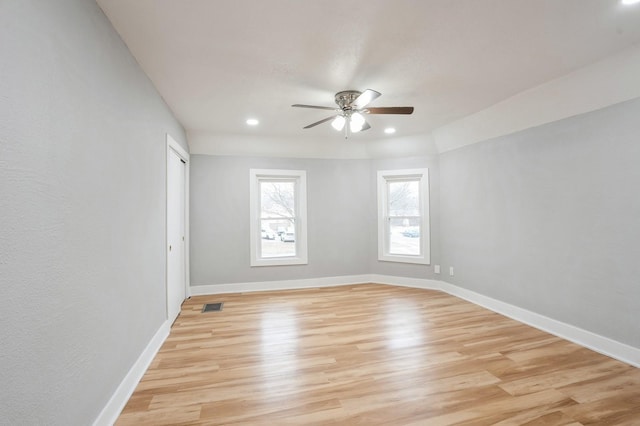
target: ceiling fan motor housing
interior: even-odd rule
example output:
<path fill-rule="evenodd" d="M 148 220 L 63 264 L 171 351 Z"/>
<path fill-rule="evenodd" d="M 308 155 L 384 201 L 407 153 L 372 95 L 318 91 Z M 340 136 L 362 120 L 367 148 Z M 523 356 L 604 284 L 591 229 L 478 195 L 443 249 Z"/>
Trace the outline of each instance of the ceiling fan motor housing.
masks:
<path fill-rule="evenodd" d="M 363 92 L 352 90 L 341 91 L 335 94 L 335 101 L 339 108 L 312 105 L 298 104 L 291 105 L 294 107 L 328 110 L 333 111 L 334 115 L 311 124 L 304 127 L 305 130 L 333 120 L 332 124 L 335 124 L 336 130 L 341 130 L 344 126 L 345 122 L 349 123 L 351 131 L 355 133 L 360 131 L 369 129 L 370 125 L 366 121 L 362 114 L 409 114 L 413 113 L 413 107 L 367 107 L 369 103 L 381 96 L 381 93 L 371 89 L 367 89 Z"/>
<path fill-rule="evenodd" d="M 336 93 L 335 97 L 335 101 L 338 106 L 344 111 L 353 109 L 352 108 L 351 104 L 360 96 L 362 92 L 353 90 L 347 90 Z"/>

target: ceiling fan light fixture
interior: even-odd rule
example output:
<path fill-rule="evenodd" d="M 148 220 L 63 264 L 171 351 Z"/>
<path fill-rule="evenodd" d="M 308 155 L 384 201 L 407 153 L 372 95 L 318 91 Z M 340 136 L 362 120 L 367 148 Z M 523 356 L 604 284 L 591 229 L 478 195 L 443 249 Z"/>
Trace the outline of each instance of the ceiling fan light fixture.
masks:
<path fill-rule="evenodd" d="M 356 112 L 351 115 L 350 120 L 350 129 L 352 133 L 356 133 L 361 131 L 362 130 L 365 123 L 365 120 L 361 113 Z"/>
<path fill-rule="evenodd" d="M 339 108 L 331 107 L 301 104 L 293 104 L 292 107 L 317 109 L 334 111 L 334 115 L 332 115 L 303 127 L 303 129 L 309 129 L 327 122 L 331 122 L 332 127 L 337 131 L 344 130 L 345 140 L 351 134 L 368 130 L 372 127 L 366 120 L 365 115 L 374 114 L 396 114 L 409 115 L 413 113 L 414 107 L 410 106 L 400 107 L 367 107 L 368 103 L 378 98 L 382 94 L 371 89 L 367 89 L 363 92 L 352 90 L 347 90 L 336 93 L 334 100 Z"/>
<path fill-rule="evenodd" d="M 331 123 L 332 126 L 335 130 L 340 131 L 343 129 L 346 121 L 345 117 L 341 115 L 339 115 L 335 117 L 335 118 Z"/>

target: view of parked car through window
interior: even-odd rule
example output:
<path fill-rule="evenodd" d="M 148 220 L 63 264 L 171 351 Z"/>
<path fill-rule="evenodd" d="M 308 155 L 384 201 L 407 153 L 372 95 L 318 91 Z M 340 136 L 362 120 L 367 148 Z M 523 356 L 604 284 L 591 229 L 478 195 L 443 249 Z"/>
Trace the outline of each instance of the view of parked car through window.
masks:
<path fill-rule="evenodd" d="M 266 258 L 273 257 L 296 256 L 296 249 L 295 240 L 295 183 L 289 180 L 260 181 L 261 209 L 261 256 Z"/>

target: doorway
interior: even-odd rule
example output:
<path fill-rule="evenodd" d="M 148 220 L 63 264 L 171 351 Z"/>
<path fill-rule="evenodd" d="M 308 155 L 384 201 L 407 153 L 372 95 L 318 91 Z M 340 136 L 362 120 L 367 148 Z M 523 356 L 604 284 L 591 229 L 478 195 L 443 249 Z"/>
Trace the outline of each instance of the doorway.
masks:
<path fill-rule="evenodd" d="M 187 296 L 187 288 L 189 280 L 188 243 L 188 199 L 189 155 L 171 136 L 167 134 L 167 179 L 166 184 L 167 196 L 166 248 L 167 258 L 166 269 L 167 319 L 172 324 L 178 316 L 183 302 Z"/>

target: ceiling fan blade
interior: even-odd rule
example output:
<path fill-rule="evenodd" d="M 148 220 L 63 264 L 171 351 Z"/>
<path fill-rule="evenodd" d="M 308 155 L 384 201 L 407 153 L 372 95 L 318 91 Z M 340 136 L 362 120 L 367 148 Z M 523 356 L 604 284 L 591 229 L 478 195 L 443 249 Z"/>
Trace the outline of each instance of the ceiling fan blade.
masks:
<path fill-rule="evenodd" d="M 414 107 L 374 107 L 370 108 L 366 108 L 369 114 L 412 114 L 414 110 Z"/>
<path fill-rule="evenodd" d="M 324 123 L 328 121 L 332 120 L 337 116 L 335 115 L 333 116 L 331 116 L 324 119 L 311 124 L 304 127 L 304 129 L 306 129 L 311 128 Z"/>
<path fill-rule="evenodd" d="M 367 89 L 363 92 L 353 101 L 352 106 L 356 107 L 356 108 L 360 109 L 364 107 L 371 102 L 380 96 L 382 94 L 372 89 Z"/>
<path fill-rule="evenodd" d="M 335 111 L 339 110 L 338 108 L 321 106 L 317 106 L 300 104 L 295 104 L 290 106 L 295 107 L 306 108 L 319 109 Z"/>

